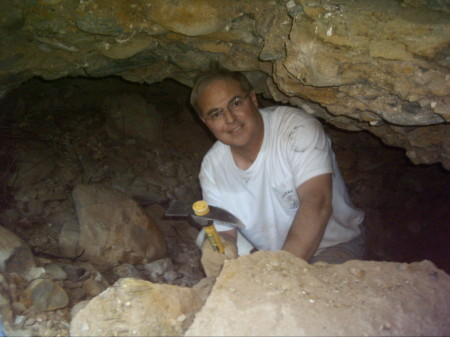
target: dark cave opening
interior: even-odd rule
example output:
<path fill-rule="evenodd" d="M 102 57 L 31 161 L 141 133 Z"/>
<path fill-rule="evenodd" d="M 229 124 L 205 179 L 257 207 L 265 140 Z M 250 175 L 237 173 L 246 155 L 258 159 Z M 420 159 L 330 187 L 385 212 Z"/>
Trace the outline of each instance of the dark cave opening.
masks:
<path fill-rule="evenodd" d="M 1 144 L 0 151 L 1 164 L 0 183 L 0 224 L 16 233 L 33 246 L 52 252 L 57 252 L 58 231 L 61 227 L 62 213 L 72 208 L 71 191 L 77 183 L 110 183 L 135 196 L 139 196 L 155 202 L 173 198 L 195 199 L 200 197 L 197 176 L 201 158 L 212 144 L 213 139 L 196 117 L 188 105 L 189 88 L 172 80 L 166 80 L 157 84 L 145 85 L 127 82 L 117 77 L 108 77 L 103 79 L 65 78 L 54 81 L 31 79 L 9 94 L 0 101 Z M 342 173 L 354 203 L 366 212 L 367 259 L 403 262 L 429 260 L 448 273 L 450 269 L 448 244 L 450 211 L 450 173 L 438 165 L 413 165 L 405 156 L 403 150 L 389 147 L 367 132 L 351 132 L 340 130 L 325 124 L 326 130 L 332 140 Z M 138 128 L 127 132 L 124 122 L 111 126 L 111 117 L 106 114 L 103 107 L 106 97 L 132 95 L 127 102 L 132 102 L 137 95 L 143 98 L 157 118 L 153 138 L 142 136 L 135 138 L 129 133 Z M 45 156 L 52 156 L 51 167 L 45 167 L 31 175 L 27 175 L 46 160 Z M 124 160 L 135 169 L 130 179 L 125 179 L 123 175 L 130 175 L 126 168 L 118 168 Z M 139 182 L 139 172 L 151 175 L 148 179 Z M 22 144 L 41 144 L 33 149 L 23 149 Z M 126 158 L 120 158 L 119 146 L 126 148 Z M 43 185 L 52 186 L 51 191 L 43 192 Z M 143 148 L 151 155 L 144 156 L 140 153 Z M 58 197 L 46 198 L 41 197 L 52 193 Z M 261 98 L 265 105 L 275 103 Z M 45 224 L 53 223 L 51 230 Z M 17 170 L 22 170 L 19 180 Z M 153 187 L 144 186 L 146 181 Z"/>

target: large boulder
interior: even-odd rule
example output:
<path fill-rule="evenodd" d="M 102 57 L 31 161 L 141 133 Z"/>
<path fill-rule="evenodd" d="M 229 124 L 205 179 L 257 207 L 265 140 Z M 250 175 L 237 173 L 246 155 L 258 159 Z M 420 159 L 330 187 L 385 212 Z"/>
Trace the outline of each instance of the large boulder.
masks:
<path fill-rule="evenodd" d="M 350 261 L 341 265 L 331 265 L 320 263 L 311 265 L 287 252 L 269 252 L 261 251 L 254 254 L 227 261 L 212 291 L 205 304 L 186 333 L 186 336 L 358 336 L 388 336 L 449 335 L 450 331 L 449 317 L 450 309 L 450 276 L 427 261 L 409 264 L 384 262 Z"/>
<path fill-rule="evenodd" d="M 85 251 L 83 257 L 87 257 L 91 263 L 107 268 L 124 263 L 136 264 L 149 262 L 164 257 L 167 251 L 167 247 L 162 234 L 154 221 L 148 217 L 142 208 L 126 194 L 100 185 L 79 185 L 74 189 L 73 194 L 80 226 L 79 246 Z"/>
<path fill-rule="evenodd" d="M 201 307 L 203 303 L 196 291 L 189 288 L 152 283 L 147 281 L 129 278 L 122 278 L 111 287 L 93 299 L 75 315 L 71 323 L 70 336 L 181 336 L 192 321 L 193 316 Z"/>
<path fill-rule="evenodd" d="M 0 273 L 4 273 L 13 272 L 21 274 L 25 274 L 33 267 L 35 267 L 35 263 L 33 255 L 30 249 L 22 239 L 4 227 L 0 226 Z"/>

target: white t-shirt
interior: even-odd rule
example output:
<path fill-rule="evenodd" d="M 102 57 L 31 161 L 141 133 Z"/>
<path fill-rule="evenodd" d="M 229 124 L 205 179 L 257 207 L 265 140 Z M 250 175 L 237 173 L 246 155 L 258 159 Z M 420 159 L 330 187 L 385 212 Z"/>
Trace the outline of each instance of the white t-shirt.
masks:
<path fill-rule="evenodd" d="M 337 165 L 330 141 L 318 119 L 297 108 L 279 106 L 260 109 L 264 124 L 264 139 L 259 153 L 253 164 L 245 171 L 236 166 L 229 146 L 217 141 L 204 157 L 199 177 L 204 199 L 208 204 L 226 209 L 239 218 L 247 227 L 242 231 L 245 237 L 259 250 L 280 250 L 285 241 L 294 217 L 299 207 L 299 201 L 295 189 L 309 179 L 321 174 L 332 173 L 333 181 L 333 196 L 332 201 L 333 211 L 317 253 L 330 246 L 349 241 L 359 235 L 364 213 L 352 205 Z M 216 223 L 217 231 L 231 230 L 230 228 Z"/>

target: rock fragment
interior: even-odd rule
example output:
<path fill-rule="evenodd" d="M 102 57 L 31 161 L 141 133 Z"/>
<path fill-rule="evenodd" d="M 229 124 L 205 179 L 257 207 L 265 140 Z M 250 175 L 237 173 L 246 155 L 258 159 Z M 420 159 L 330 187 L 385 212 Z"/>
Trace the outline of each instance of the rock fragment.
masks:
<path fill-rule="evenodd" d="M 104 292 L 90 301 L 84 308 L 80 309 L 71 322 L 70 336 L 170 336 L 182 335 L 192 321 L 193 316 L 201 307 L 202 301 L 194 290 L 176 286 L 155 284 L 147 281 L 129 278 L 125 278 L 118 281 Z"/>
<path fill-rule="evenodd" d="M 85 251 L 84 258 L 89 258 L 91 263 L 107 268 L 112 267 L 120 263 L 128 263 L 132 264 L 145 263 L 163 257 L 166 253 L 167 249 L 165 241 L 158 227 L 132 199 L 125 194 L 113 189 L 98 185 L 78 185 L 73 191 L 80 227 L 80 235 L 79 244 Z"/>

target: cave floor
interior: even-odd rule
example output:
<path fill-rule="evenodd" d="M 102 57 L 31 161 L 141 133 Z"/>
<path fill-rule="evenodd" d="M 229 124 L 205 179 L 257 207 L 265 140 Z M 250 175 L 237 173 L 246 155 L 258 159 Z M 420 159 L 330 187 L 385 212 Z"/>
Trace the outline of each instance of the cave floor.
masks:
<path fill-rule="evenodd" d="M 196 180 L 201 158 L 214 141 L 187 106 L 189 88 L 172 81 L 149 85 L 127 83 L 117 78 L 98 79 L 67 78 L 56 81 L 45 82 L 37 79 L 30 80 L 0 101 L 1 141 L 1 211 L 10 210 L 19 221 L 9 222 L 13 217 L 1 217 L 2 225 L 12 230 L 36 248 L 57 253 L 58 227 L 43 226 L 51 222 L 52 211 L 45 211 L 49 207 L 54 210 L 61 206 L 71 206 L 70 193 L 76 182 L 86 183 L 105 182 L 113 178 L 107 172 L 99 176 L 89 176 L 84 167 L 84 174 L 76 174 L 65 181 L 63 176 L 47 178 L 53 189 L 67 194 L 67 199 L 48 202 L 36 209 L 19 200 L 18 195 L 24 191 L 24 186 L 8 185 L 15 168 L 15 148 L 23 142 L 37 141 L 46 145 L 54 154 L 59 166 L 71 165 L 83 170 L 79 157 L 82 152 L 85 161 L 97 165 L 113 165 L 112 160 L 120 160 L 117 148 L 126 147 L 127 160 L 136 167 L 135 175 L 162 174 L 170 175 L 170 171 L 179 171 L 170 177 L 171 186 L 151 192 L 150 201 L 158 202 L 165 199 L 177 197 L 177 187 L 183 186 L 183 196 L 190 200 L 201 197 Z M 384 146 L 379 140 L 365 132 L 348 132 L 325 125 L 334 147 L 343 176 L 354 204 L 366 212 L 365 227 L 367 246 L 367 259 L 403 262 L 429 260 L 450 273 L 448 240 L 450 212 L 450 174 L 438 165 L 424 166 L 414 166 L 408 161 L 402 150 Z M 153 144 L 127 138 L 120 139 L 112 138 L 105 126 L 105 116 L 100 106 L 106 96 L 125 92 L 138 93 L 163 116 L 161 139 Z M 146 164 L 141 152 L 143 148 L 160 161 L 155 164 Z M 33 190 L 32 182 L 25 190 Z M 186 171 L 184 175 L 179 174 L 180 169 Z M 262 99 L 264 105 L 271 103 Z"/>

